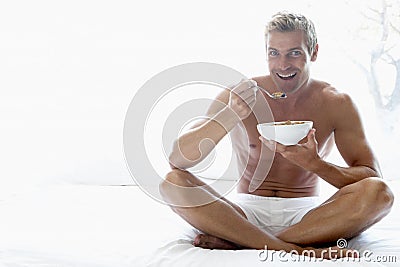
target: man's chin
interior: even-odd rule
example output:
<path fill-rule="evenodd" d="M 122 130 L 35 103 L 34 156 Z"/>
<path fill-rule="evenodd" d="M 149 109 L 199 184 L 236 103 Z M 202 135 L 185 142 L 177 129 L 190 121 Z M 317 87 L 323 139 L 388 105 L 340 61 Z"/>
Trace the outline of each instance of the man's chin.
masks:
<path fill-rule="evenodd" d="M 290 94 L 295 92 L 301 87 L 297 84 L 293 84 L 283 83 L 278 82 L 274 84 L 276 85 L 276 91 L 278 91 L 282 92 L 286 94 Z"/>
<path fill-rule="evenodd" d="M 294 86 L 290 85 L 289 84 L 290 81 L 284 81 L 277 77 L 274 77 L 273 80 L 274 83 L 276 88 L 273 88 L 277 91 L 283 92 L 285 93 L 289 93 L 293 91 L 294 91 Z"/>

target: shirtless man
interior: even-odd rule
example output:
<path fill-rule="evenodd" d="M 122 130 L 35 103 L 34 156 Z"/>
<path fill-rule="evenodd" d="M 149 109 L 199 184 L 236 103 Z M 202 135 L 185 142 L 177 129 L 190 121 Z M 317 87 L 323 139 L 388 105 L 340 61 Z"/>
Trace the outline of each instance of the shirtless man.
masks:
<path fill-rule="evenodd" d="M 303 16 L 289 13 L 277 13 L 267 26 L 265 33 L 269 75 L 253 78 L 259 86 L 272 92 L 283 91 L 289 96 L 285 99 L 276 100 L 266 97 L 265 92 L 253 90 L 251 83 L 243 82 L 231 90 L 225 90 L 216 99 L 226 105 L 212 104 L 208 111 L 208 117 L 176 140 L 170 159 L 172 170 L 160 186 L 160 190 L 165 200 L 170 203 L 174 211 L 193 226 L 204 233 L 196 237 L 194 245 L 205 248 L 236 249 L 241 247 L 259 249 L 264 248 L 289 251 L 293 249 L 300 251 L 305 247 L 319 247 L 334 244 L 340 238 L 353 238 L 380 220 L 390 212 L 394 195 L 382 179 L 377 161 L 366 139 L 358 112 L 350 97 L 327 83 L 310 78 L 310 65 L 317 59 L 318 45 L 313 23 Z M 237 190 L 242 199 L 235 203 L 221 196 L 195 176 L 186 170 L 202 161 L 222 138 L 236 129 L 239 123 L 243 123 L 249 140 L 242 140 L 238 135 L 232 134 L 232 144 L 248 144 L 249 158 L 238 184 Z M 263 93 L 272 111 L 275 121 L 296 120 L 310 120 L 314 122 L 314 127 L 298 145 L 287 146 L 261 138 L 256 129 L 257 121 L 253 109 L 261 98 Z M 265 159 L 260 159 L 261 149 L 269 149 L 274 155 L 271 167 L 265 174 L 262 184 L 254 191 L 248 189 L 257 165 Z M 314 202 L 318 192 L 318 176 L 339 189 L 336 193 L 322 204 Z M 335 144 L 348 166 L 344 167 L 337 166 L 324 160 Z M 197 198 L 214 200 L 205 205 L 174 205 L 174 203 L 194 203 Z M 187 188 L 196 188 L 196 193 L 187 193 L 183 190 L 177 190 L 175 185 Z M 235 149 L 240 158 L 246 150 Z M 214 142 L 201 142 L 206 139 Z"/>

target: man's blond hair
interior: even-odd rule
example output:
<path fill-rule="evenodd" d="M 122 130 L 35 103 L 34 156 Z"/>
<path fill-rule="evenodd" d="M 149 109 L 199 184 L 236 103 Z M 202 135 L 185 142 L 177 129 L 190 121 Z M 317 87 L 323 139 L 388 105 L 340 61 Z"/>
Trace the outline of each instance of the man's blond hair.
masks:
<path fill-rule="evenodd" d="M 312 55 L 315 49 L 317 42 L 317 37 L 315 29 L 313 22 L 304 16 L 304 15 L 286 12 L 278 12 L 277 14 L 273 15 L 271 21 L 266 25 L 265 34 L 266 38 L 271 31 L 288 32 L 299 30 L 303 31 L 305 35 L 305 39 L 309 54 Z"/>

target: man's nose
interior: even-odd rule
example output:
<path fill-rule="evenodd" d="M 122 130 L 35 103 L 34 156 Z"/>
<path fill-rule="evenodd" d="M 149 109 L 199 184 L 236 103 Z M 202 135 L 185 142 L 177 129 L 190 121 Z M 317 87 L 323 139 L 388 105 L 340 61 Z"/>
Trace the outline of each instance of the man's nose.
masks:
<path fill-rule="evenodd" d="M 285 58 L 287 57 L 281 56 L 279 59 L 279 69 L 284 71 L 289 69 L 290 67 L 290 62 Z"/>

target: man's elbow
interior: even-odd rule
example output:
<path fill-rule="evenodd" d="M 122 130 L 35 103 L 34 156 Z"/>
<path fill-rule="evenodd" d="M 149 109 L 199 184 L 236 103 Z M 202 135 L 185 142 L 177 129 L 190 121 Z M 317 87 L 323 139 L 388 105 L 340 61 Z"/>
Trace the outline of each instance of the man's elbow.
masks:
<path fill-rule="evenodd" d="M 383 178 L 383 176 L 381 172 L 380 168 L 377 164 L 376 166 L 369 166 L 369 168 L 371 172 L 372 175 L 369 176 L 373 177 Z"/>
<path fill-rule="evenodd" d="M 172 152 L 171 155 L 169 157 L 169 163 L 170 167 L 172 170 L 175 169 L 186 169 L 184 165 L 179 162 L 173 154 Z"/>
<path fill-rule="evenodd" d="M 185 158 L 182 154 L 175 151 L 174 151 L 170 154 L 169 159 L 169 164 L 172 170 L 173 169 L 178 169 L 185 170 L 195 165 L 195 162 L 192 161 Z"/>
<path fill-rule="evenodd" d="M 177 141 L 175 141 L 173 147 L 173 149 L 169 156 L 169 165 L 170 165 L 172 169 L 180 169 L 185 170 L 196 165 L 197 164 L 201 161 L 201 153 L 198 152 L 187 148 L 183 152 L 179 147 Z"/>

